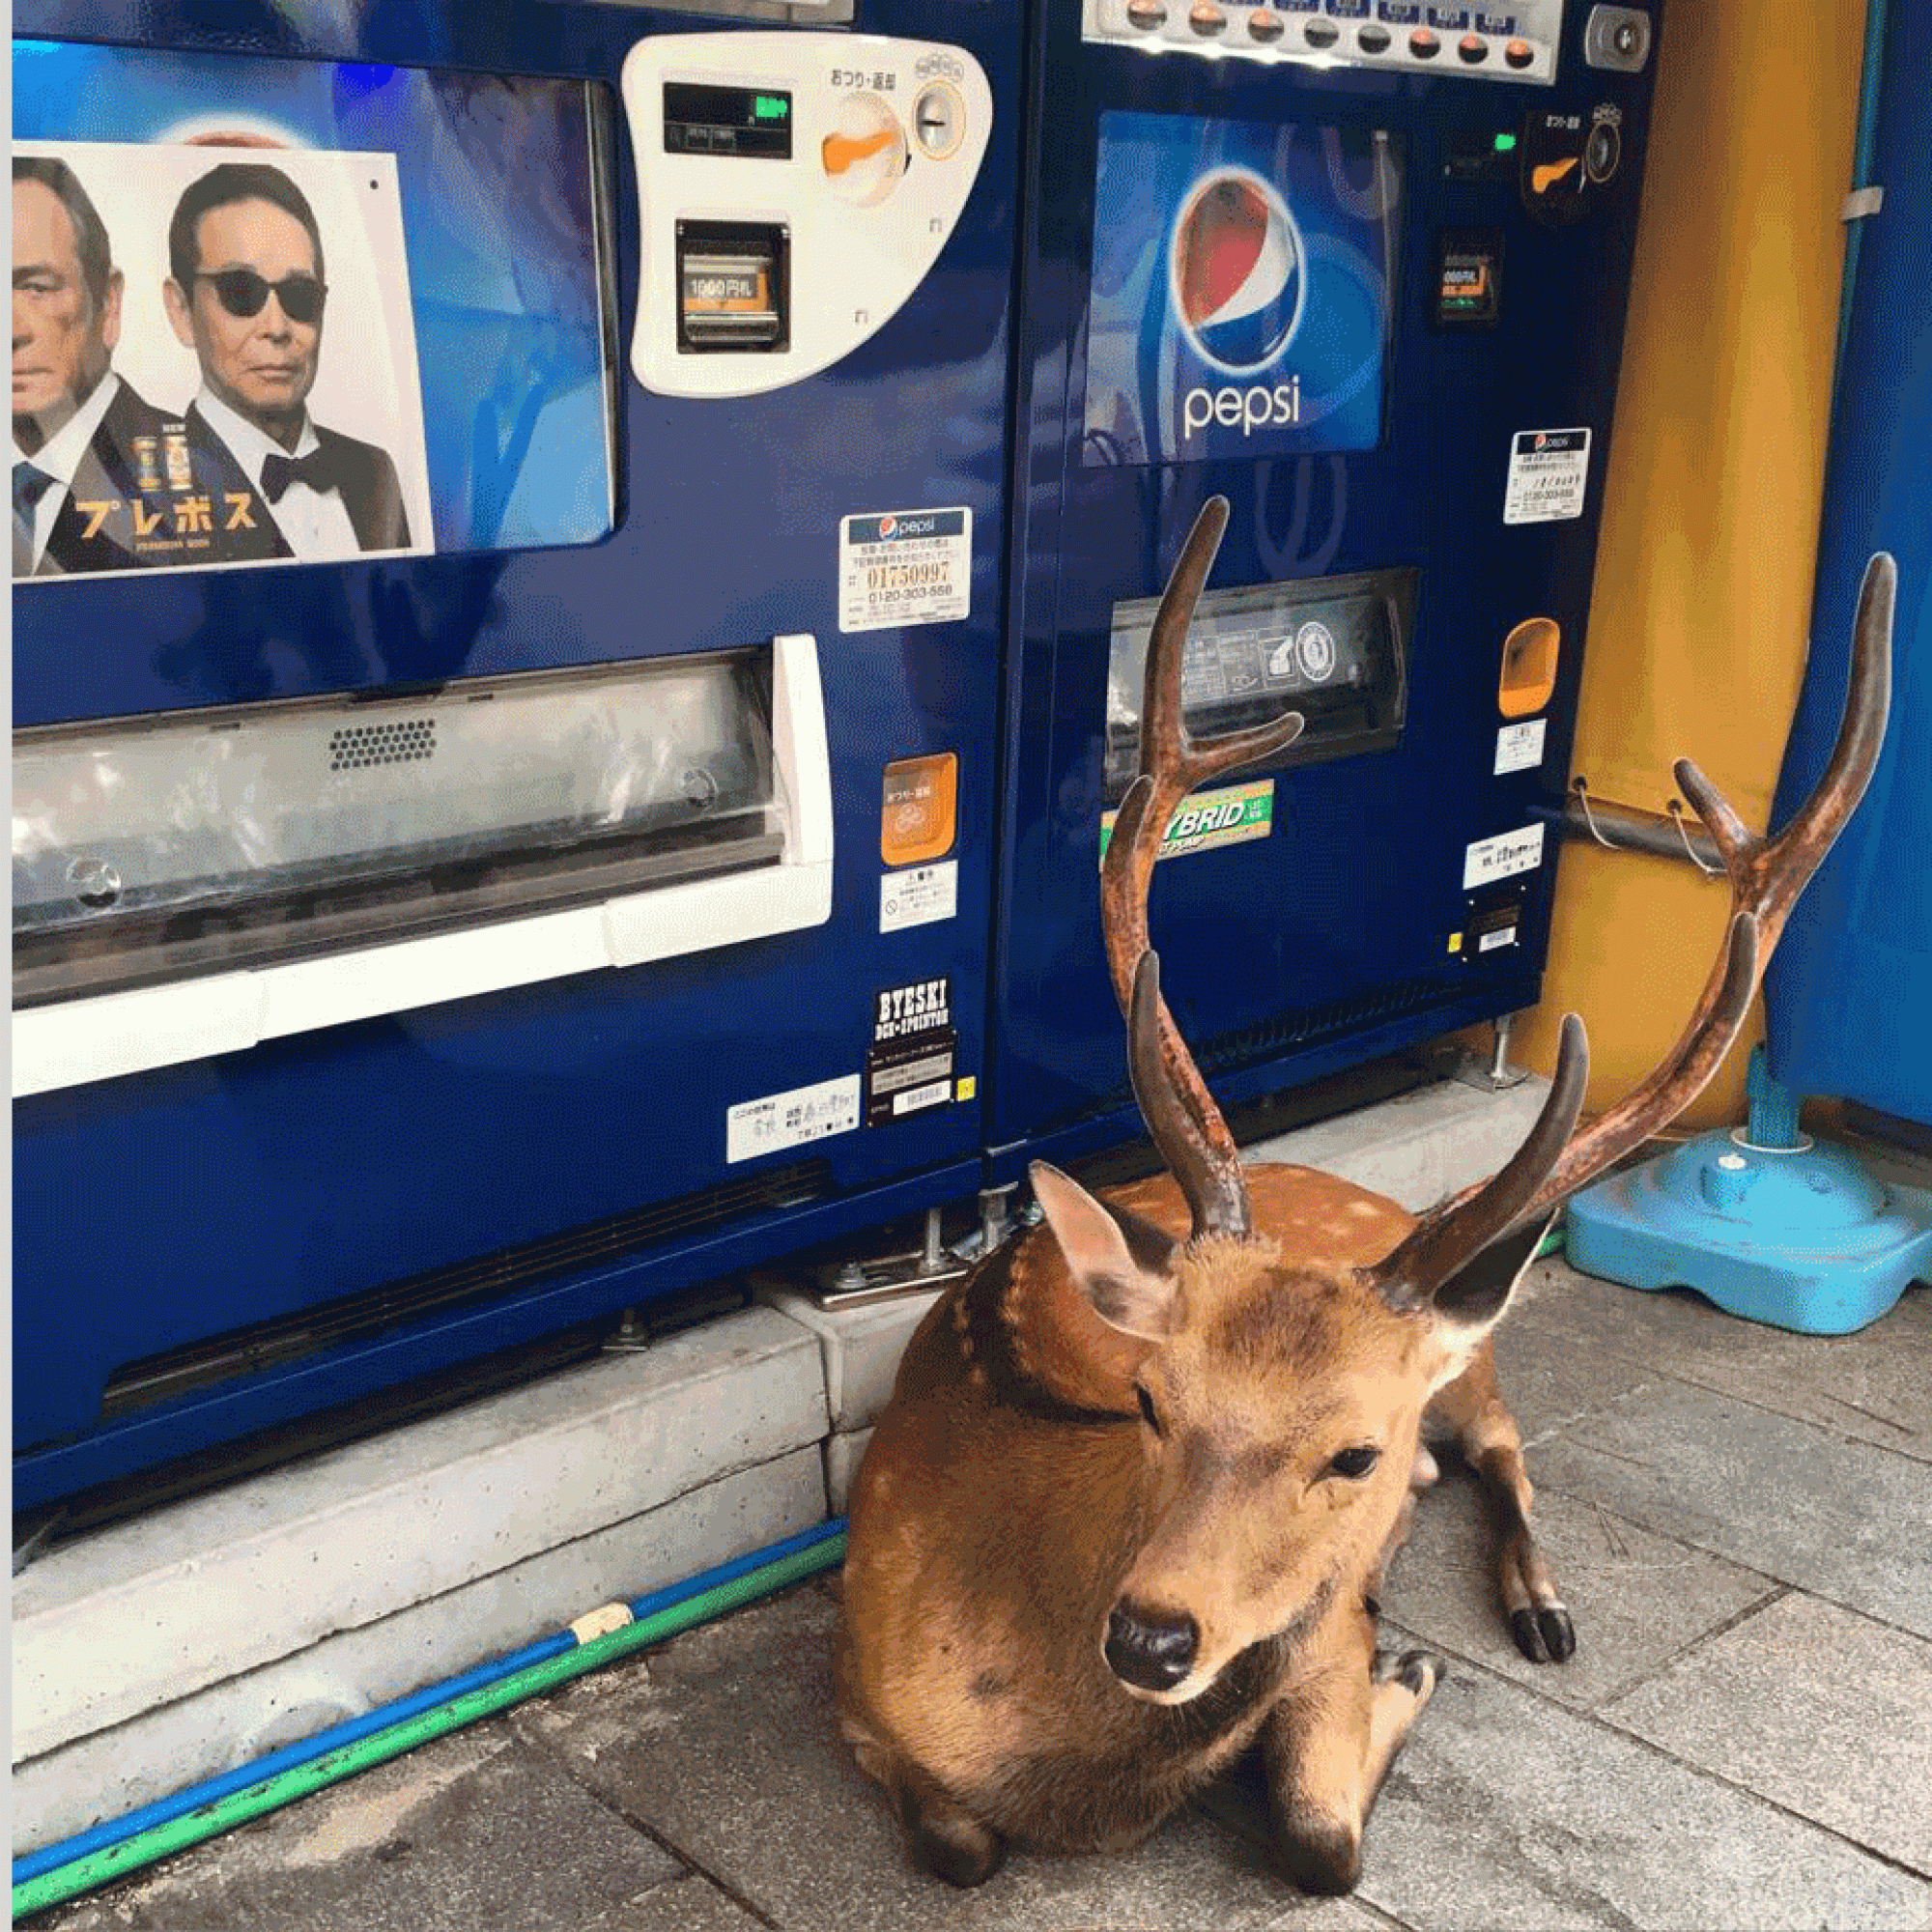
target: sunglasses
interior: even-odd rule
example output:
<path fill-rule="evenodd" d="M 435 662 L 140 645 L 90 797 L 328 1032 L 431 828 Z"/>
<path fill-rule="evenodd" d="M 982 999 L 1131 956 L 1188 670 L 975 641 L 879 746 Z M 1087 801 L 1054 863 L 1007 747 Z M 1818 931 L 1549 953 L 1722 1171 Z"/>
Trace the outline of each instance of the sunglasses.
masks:
<path fill-rule="evenodd" d="M 270 294 L 275 295 L 285 315 L 297 325 L 313 325 L 322 313 L 327 286 L 313 274 L 296 272 L 273 284 L 250 269 L 233 269 L 219 271 L 197 271 L 195 279 L 211 283 L 224 311 L 239 319 L 252 318 L 263 310 Z"/>

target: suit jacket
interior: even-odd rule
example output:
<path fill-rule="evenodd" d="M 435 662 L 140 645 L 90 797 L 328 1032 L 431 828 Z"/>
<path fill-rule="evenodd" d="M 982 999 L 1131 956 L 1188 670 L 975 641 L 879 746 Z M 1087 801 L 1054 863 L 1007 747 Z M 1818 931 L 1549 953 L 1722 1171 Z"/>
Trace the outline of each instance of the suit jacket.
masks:
<path fill-rule="evenodd" d="M 141 467 L 135 439 L 154 439 L 151 466 L 156 461 L 163 415 L 133 391 L 125 378 L 80 461 L 34 574 L 40 576 L 134 569 L 173 559 L 142 553 L 137 543 L 135 521 Z M 98 507 L 83 511 L 81 504 L 113 506 L 102 516 Z"/>
<path fill-rule="evenodd" d="M 291 557 L 295 554 L 273 519 L 273 511 L 212 425 L 191 405 L 185 417 L 194 486 L 216 505 L 214 547 L 200 562 L 230 562 Z M 386 451 L 316 424 L 318 441 L 335 464 L 342 498 L 358 544 L 363 551 L 405 549 L 411 543 L 397 470 Z M 237 496 L 249 499 L 240 512 L 233 505 Z"/>

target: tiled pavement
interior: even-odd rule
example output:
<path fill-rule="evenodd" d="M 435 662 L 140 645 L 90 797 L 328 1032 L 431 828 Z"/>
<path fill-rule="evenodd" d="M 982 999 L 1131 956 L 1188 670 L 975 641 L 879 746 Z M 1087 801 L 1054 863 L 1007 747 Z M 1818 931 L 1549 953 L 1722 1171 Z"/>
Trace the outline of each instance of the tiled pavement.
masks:
<path fill-rule="evenodd" d="M 1309 1932 L 1411 1928 L 1932 1928 L 1932 1291 L 1919 1289 L 1861 1336 L 1800 1338 L 1731 1320 L 1690 1297 L 1645 1295 L 1540 1265 L 1497 1342 L 1506 1386 L 1530 1443 L 1542 1529 L 1578 1625 L 1579 1654 L 1565 1667 L 1520 1661 L 1496 1612 L 1474 1486 L 1456 1472 L 1424 1503 L 1388 1597 L 1391 1620 L 1457 1662 L 1385 1786 L 1353 1899 L 1303 1901 L 1269 1878 L 1243 1841 L 1204 1817 L 1182 1819 L 1131 1858 L 1015 1860 L 982 1891 L 957 1895 L 907 1870 L 894 1825 L 836 1740 L 827 1677 L 837 1593 L 822 1580 L 521 1707 L 40 1919 L 48 1932 L 118 1927 L 299 1932 L 819 1932 L 934 1926 L 1037 1929 L 1297 1927 Z"/>

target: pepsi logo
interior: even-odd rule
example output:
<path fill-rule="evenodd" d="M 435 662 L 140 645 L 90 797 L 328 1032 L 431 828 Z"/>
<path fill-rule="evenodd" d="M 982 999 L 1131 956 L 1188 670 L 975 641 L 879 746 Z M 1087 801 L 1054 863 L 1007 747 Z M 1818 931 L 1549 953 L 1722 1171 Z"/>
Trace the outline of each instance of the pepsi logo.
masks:
<path fill-rule="evenodd" d="M 1304 250 L 1299 232 L 1278 190 L 1258 173 L 1223 166 L 1197 182 L 1175 226 L 1169 258 L 1173 309 L 1186 336 L 1206 361 L 1231 374 L 1258 370 L 1274 360 L 1292 341 L 1301 318 L 1305 290 Z"/>
<path fill-rule="evenodd" d="M 881 517 L 879 521 L 879 537 L 882 539 L 891 537 L 897 527 L 895 516 L 888 514 Z"/>

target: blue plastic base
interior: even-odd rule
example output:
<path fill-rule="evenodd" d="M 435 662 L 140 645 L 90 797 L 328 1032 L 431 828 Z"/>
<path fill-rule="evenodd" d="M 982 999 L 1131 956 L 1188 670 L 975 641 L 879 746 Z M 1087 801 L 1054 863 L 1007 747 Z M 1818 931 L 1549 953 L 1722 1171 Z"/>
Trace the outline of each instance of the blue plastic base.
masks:
<path fill-rule="evenodd" d="M 1932 1278 L 1932 1193 L 1880 1184 L 1846 1150 L 1823 1144 L 1775 1151 L 1753 1148 L 1738 1134 L 1719 1131 L 1589 1187 L 1569 1204 L 1566 1245 L 1570 1262 L 1583 1272 L 1644 1290 L 1688 1286 L 1733 1315 L 1801 1332 L 1840 1335 L 1866 1326 L 1893 1306 L 1912 1280 Z"/>

